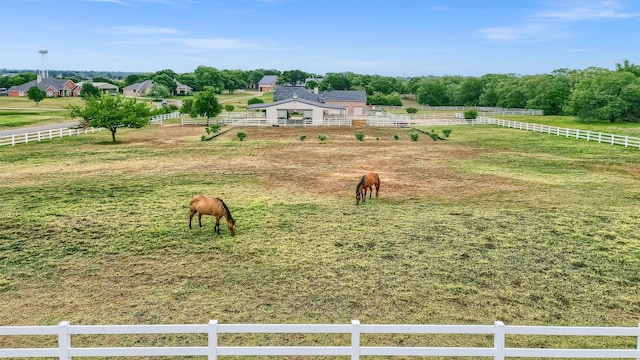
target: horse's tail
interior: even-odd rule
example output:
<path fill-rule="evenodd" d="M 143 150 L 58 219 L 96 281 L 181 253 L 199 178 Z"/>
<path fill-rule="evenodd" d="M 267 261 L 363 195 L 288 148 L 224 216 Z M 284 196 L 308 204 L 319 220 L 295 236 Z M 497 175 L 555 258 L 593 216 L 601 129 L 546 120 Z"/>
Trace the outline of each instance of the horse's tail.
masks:
<path fill-rule="evenodd" d="M 375 176 L 376 178 L 376 182 L 379 189 L 380 186 L 380 179 L 378 174 L 376 172 Z"/>
<path fill-rule="evenodd" d="M 229 209 L 226 205 L 222 199 L 218 198 L 217 197 L 218 202 L 219 200 L 224 210 L 227 214 L 228 215 L 228 219 L 233 223 L 235 223 L 235 222 Z"/>

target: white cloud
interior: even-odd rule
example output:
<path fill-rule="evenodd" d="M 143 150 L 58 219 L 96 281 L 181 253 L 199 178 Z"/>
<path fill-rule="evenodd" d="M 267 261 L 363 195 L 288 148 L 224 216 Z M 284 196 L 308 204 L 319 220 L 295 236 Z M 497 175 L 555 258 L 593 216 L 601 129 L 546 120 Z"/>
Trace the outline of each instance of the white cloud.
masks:
<path fill-rule="evenodd" d="M 616 19 L 638 17 L 640 14 L 627 12 L 623 8 L 623 4 L 619 1 L 608 0 L 610 1 L 583 1 L 566 3 L 556 6 L 556 9 L 541 12 L 539 16 L 565 21 L 579 21 L 605 19 Z"/>
<path fill-rule="evenodd" d="M 173 28 L 151 26 L 113 26 L 115 27 L 108 28 L 102 31 L 102 32 L 110 34 L 139 36 L 140 35 L 150 35 L 165 34 L 163 35 L 172 34 L 178 34 L 182 32 L 178 30 Z"/>
<path fill-rule="evenodd" d="M 195 48 L 211 50 L 225 50 L 229 49 L 252 48 L 256 46 L 249 42 L 241 41 L 243 40 L 220 38 L 173 38 L 175 39 L 170 39 L 171 41 L 183 43 L 184 45 Z"/>
<path fill-rule="evenodd" d="M 529 25 L 515 26 L 508 26 L 490 27 L 478 30 L 478 36 L 489 40 L 504 41 L 524 40 L 541 41 L 548 41 L 571 37 L 571 35 L 565 31 L 561 31 L 556 28 L 552 28 L 546 25 L 540 24 L 527 24 Z"/>

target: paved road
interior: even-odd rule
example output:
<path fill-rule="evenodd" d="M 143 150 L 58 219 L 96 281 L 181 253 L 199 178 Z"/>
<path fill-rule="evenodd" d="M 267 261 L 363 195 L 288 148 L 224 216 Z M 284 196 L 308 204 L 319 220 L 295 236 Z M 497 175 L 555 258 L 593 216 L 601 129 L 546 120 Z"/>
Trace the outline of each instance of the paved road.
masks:
<path fill-rule="evenodd" d="M 0 130 L 0 136 L 3 136 L 15 134 L 22 134 L 30 132 L 44 131 L 52 129 L 58 129 L 62 128 L 64 129 L 77 126 L 79 121 L 74 121 L 72 122 L 56 123 L 52 124 L 42 125 L 30 127 L 23 127 L 4 130 Z"/>

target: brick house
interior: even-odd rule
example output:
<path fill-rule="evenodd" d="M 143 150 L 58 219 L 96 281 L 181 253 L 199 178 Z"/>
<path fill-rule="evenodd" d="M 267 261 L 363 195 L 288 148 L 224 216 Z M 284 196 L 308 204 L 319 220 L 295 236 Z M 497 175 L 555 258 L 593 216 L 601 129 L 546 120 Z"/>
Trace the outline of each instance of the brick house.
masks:
<path fill-rule="evenodd" d="M 82 88 L 70 80 L 47 78 L 41 78 L 39 74 L 37 79 L 23 84 L 10 87 L 7 91 L 8 96 L 19 97 L 27 96 L 27 92 L 31 87 L 35 86 L 46 93 L 46 97 L 74 97 L 79 96 L 81 89 Z"/>

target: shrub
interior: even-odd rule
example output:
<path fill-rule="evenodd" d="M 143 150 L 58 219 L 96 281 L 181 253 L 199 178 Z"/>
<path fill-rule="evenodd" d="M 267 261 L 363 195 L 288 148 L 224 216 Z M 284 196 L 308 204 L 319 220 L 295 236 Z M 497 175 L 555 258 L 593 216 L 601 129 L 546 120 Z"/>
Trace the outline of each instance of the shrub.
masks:
<path fill-rule="evenodd" d="M 356 132 L 355 136 L 357 140 L 362 141 L 364 140 L 365 136 L 365 134 L 361 132 Z"/>
<path fill-rule="evenodd" d="M 431 137 L 432 140 L 436 141 L 440 139 L 439 135 L 437 133 L 433 132 L 427 134 Z"/>
<path fill-rule="evenodd" d="M 238 132 L 236 135 L 239 140 L 242 141 L 247 137 L 247 134 L 244 132 Z"/>
<path fill-rule="evenodd" d="M 214 123 L 207 127 L 205 127 L 205 131 L 209 134 L 214 133 L 214 134 L 219 132 L 219 131 L 222 126 L 222 125 L 218 123 Z"/>
<path fill-rule="evenodd" d="M 447 138 L 449 137 L 451 133 L 451 129 L 443 129 L 442 131 L 444 136 Z"/>
<path fill-rule="evenodd" d="M 393 136 L 395 140 L 399 140 L 399 138 L 400 138 L 398 134 L 394 134 L 394 136 Z"/>
<path fill-rule="evenodd" d="M 419 134 L 416 132 L 411 132 L 409 135 L 411 140 L 414 141 L 418 141 L 419 137 Z"/>
<path fill-rule="evenodd" d="M 307 135 L 301 135 L 300 138 L 301 141 L 304 141 L 307 137 Z"/>
<path fill-rule="evenodd" d="M 320 141 L 324 141 L 327 140 L 327 136 L 323 134 L 318 134 L 318 138 Z"/>
<path fill-rule="evenodd" d="M 408 114 L 415 114 L 419 111 L 418 110 L 417 108 L 409 107 L 405 109 Z"/>
<path fill-rule="evenodd" d="M 255 98 L 252 98 L 247 101 L 248 105 L 255 104 L 260 104 L 265 102 L 262 99 L 253 97 Z"/>
<path fill-rule="evenodd" d="M 464 112 L 464 118 L 467 119 L 476 119 L 478 114 L 476 110 L 468 110 Z"/>

